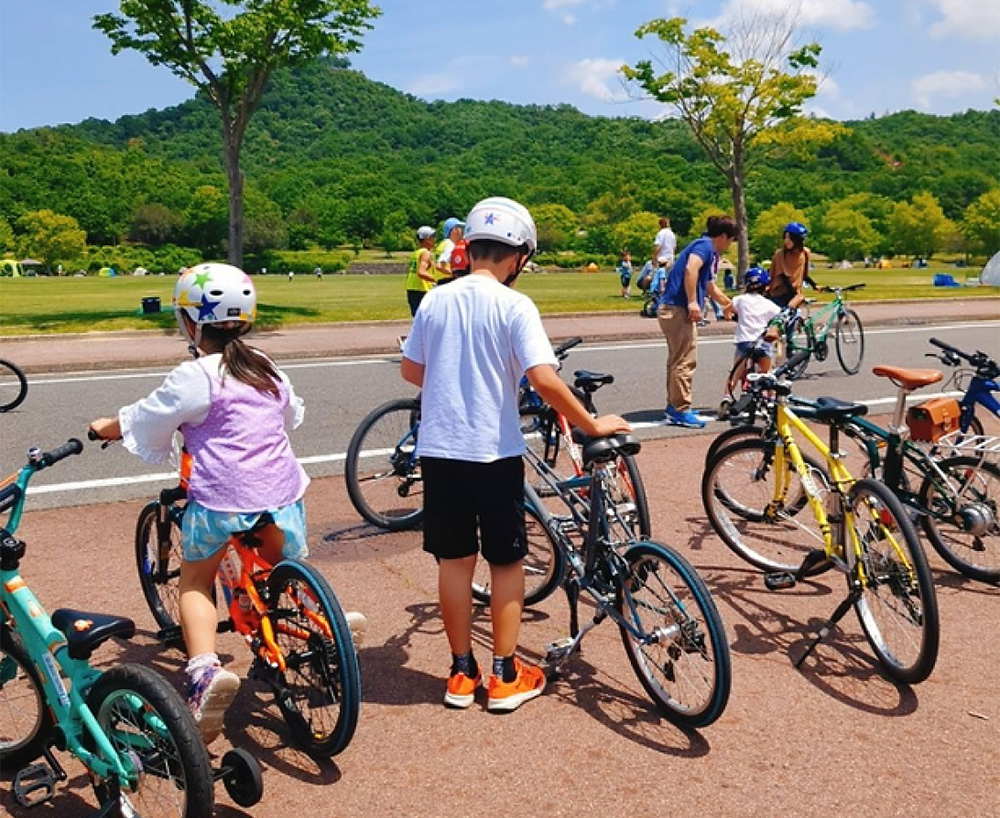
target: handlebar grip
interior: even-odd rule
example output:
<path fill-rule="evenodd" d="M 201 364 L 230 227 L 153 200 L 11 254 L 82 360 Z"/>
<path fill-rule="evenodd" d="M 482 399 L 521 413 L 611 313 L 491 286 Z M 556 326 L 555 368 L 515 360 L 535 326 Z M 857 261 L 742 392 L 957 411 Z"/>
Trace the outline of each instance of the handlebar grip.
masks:
<path fill-rule="evenodd" d="M 571 349 L 580 344 L 584 340 L 580 337 L 573 337 L 563 342 L 556 347 L 555 346 L 554 352 L 558 358 L 560 357 Z"/>
<path fill-rule="evenodd" d="M 87 436 L 89 441 L 95 441 L 104 439 L 96 432 L 92 429 L 88 429 Z"/>
<path fill-rule="evenodd" d="M 772 374 L 777 380 L 785 375 L 789 370 L 793 369 L 810 357 L 812 351 L 808 350 L 801 350 L 796 353 L 783 364 L 774 370 Z"/>
<path fill-rule="evenodd" d="M 83 445 L 79 439 L 72 438 L 64 444 L 49 452 L 44 453 L 40 459 L 42 467 L 48 467 L 69 456 L 78 454 L 83 451 Z"/>

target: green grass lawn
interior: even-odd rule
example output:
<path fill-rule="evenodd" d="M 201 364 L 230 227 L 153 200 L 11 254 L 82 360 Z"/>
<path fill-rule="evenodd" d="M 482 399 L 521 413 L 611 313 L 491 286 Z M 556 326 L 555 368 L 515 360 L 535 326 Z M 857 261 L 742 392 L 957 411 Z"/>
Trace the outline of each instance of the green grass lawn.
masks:
<path fill-rule="evenodd" d="M 0 278 L 0 335 L 174 328 L 174 319 L 170 306 L 175 278 L 171 276 L 122 277 L 110 278 Z M 300 275 L 290 282 L 283 276 L 256 276 L 260 303 L 258 325 L 266 329 L 302 323 L 408 319 L 403 277 L 390 275 L 327 275 L 320 281 L 309 275 Z M 517 288 L 531 296 L 543 314 L 638 310 L 637 295 L 628 305 L 621 299 L 618 278 L 614 273 L 551 272 L 522 275 Z M 815 278 L 823 285 L 844 285 L 864 281 L 868 288 L 853 294 L 860 301 L 918 298 L 986 297 L 1000 295 L 1000 289 L 989 287 L 938 288 L 931 284 L 936 272 L 949 272 L 960 282 L 979 270 L 938 267 L 929 269 L 855 270 L 815 270 Z M 140 309 L 143 297 L 160 297 L 164 312 L 144 315 Z"/>

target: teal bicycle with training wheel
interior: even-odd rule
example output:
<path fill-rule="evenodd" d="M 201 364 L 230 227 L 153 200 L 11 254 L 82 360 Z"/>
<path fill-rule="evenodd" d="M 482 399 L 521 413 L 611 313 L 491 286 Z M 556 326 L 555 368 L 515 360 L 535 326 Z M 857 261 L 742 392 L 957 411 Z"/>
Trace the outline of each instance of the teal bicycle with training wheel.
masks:
<path fill-rule="evenodd" d="M 213 781 L 221 778 L 235 803 L 248 807 L 260 801 L 262 786 L 259 764 L 250 754 L 238 749 L 227 752 L 219 769 L 213 771 L 196 723 L 182 698 L 169 682 L 150 668 L 134 664 L 118 664 L 102 672 L 90 664 L 91 653 L 111 638 L 132 638 L 136 624 L 128 618 L 64 608 L 48 614 L 19 571 L 28 547 L 14 536 L 21 519 L 28 483 L 34 474 L 83 449 L 75 438 L 50 452 L 30 449 L 26 465 L 0 485 L 0 513 L 10 513 L 0 532 L 0 769 L 13 771 L 13 797 L 21 807 L 32 807 L 52 799 L 57 783 L 68 778 L 52 750 L 68 751 L 83 764 L 99 802 L 98 816 L 208 818 L 213 815 Z"/>
<path fill-rule="evenodd" d="M 857 313 L 846 304 L 843 294 L 865 288 L 864 282 L 843 287 L 825 287 L 835 296 L 831 302 L 818 308 L 814 314 L 810 314 L 810 306 L 815 300 L 807 300 L 797 314 L 787 322 L 783 339 L 784 351 L 783 360 L 792 360 L 799 352 L 806 351 L 810 354 L 797 359 L 796 366 L 788 370 L 786 376 L 793 380 L 803 376 L 812 357 L 823 363 L 829 355 L 831 332 L 838 361 L 846 374 L 856 374 L 859 370 L 864 356 L 865 344 L 863 325 Z"/>

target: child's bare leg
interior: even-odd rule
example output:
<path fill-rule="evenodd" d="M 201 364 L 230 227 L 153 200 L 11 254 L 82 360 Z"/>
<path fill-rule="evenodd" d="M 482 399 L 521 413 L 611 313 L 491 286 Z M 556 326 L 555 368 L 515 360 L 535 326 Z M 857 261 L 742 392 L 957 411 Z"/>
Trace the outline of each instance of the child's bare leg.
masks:
<path fill-rule="evenodd" d="M 471 585 L 478 555 L 472 555 L 468 557 L 439 560 L 439 596 L 441 612 L 451 651 L 456 656 L 463 656 L 471 651 L 472 603 Z"/>
<path fill-rule="evenodd" d="M 523 610 L 524 588 L 524 577 L 523 560 L 507 565 L 491 565 L 491 613 L 494 648 L 494 655 L 504 657 L 512 656 L 517 648 Z"/>
<path fill-rule="evenodd" d="M 223 548 L 207 559 L 198 561 L 182 561 L 179 582 L 181 623 L 189 658 L 215 652 L 215 640 L 218 617 L 216 606 L 211 594 L 219 564 L 227 550 Z"/>
<path fill-rule="evenodd" d="M 770 372 L 772 365 L 772 358 L 768 356 L 764 356 L 759 359 L 758 364 L 760 371 L 765 374 Z"/>

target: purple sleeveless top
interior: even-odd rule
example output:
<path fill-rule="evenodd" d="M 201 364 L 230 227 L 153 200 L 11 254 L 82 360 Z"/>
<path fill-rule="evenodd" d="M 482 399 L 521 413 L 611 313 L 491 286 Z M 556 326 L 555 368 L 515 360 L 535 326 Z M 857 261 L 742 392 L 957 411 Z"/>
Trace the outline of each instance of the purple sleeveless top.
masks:
<path fill-rule="evenodd" d="M 232 512 L 263 512 L 294 503 L 304 495 L 309 479 L 295 458 L 285 427 L 283 411 L 289 400 L 289 389 L 283 381 L 278 382 L 279 396 L 260 391 L 230 376 L 222 378 L 219 372 L 202 364 L 211 385 L 211 406 L 205 420 L 198 425 L 184 424 L 180 427 L 187 447 L 194 458 L 188 496 L 210 510 Z"/>

